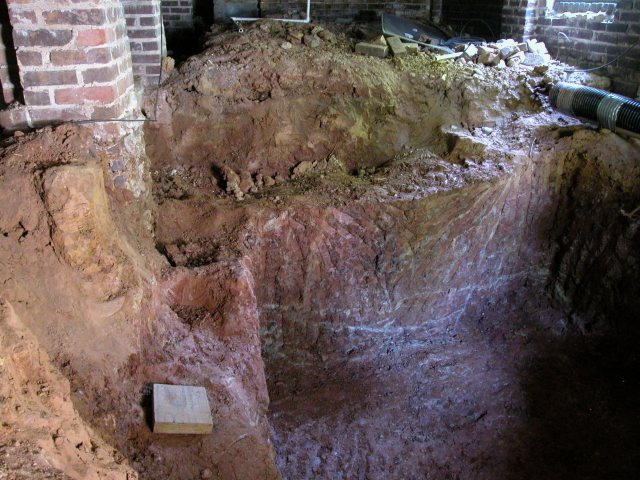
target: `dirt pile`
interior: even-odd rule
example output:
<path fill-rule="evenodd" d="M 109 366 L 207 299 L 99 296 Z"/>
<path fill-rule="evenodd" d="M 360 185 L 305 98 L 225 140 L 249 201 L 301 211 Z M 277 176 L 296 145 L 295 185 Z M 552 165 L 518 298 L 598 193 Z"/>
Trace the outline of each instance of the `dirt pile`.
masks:
<path fill-rule="evenodd" d="M 301 29 L 274 22 L 250 29 L 244 33 L 230 32 L 214 37 L 208 50 L 190 59 L 167 79 L 160 95 L 158 123 L 148 130 L 148 150 L 161 174 L 166 165 L 176 165 L 201 174 L 203 160 L 218 173 L 225 166 L 256 176 L 289 178 L 293 168 L 301 162 L 323 159 L 334 153 L 350 169 L 379 165 L 407 147 L 416 147 L 434 143 L 442 125 L 491 126 L 504 122 L 504 112 L 507 107 L 516 113 L 533 108 L 531 87 L 514 76 L 479 66 L 439 63 L 429 56 L 415 55 L 392 61 L 356 55 L 352 52 L 352 41 L 342 34 L 335 43 L 324 42 L 319 48 L 311 48 L 299 42 L 286 49 L 281 47 L 282 41 Z M 147 110 L 153 110 L 155 98 L 151 95 Z M 220 174 L 220 186 L 225 187 Z"/>
<path fill-rule="evenodd" d="M 551 113 L 523 75 L 456 64 L 440 64 L 420 55 L 395 62 L 352 55 L 350 37 L 315 33 L 321 43 L 303 40 L 314 26 L 292 28 L 267 21 L 244 32 L 212 37 L 210 48 L 175 71 L 159 92 L 158 120 L 145 132 L 153 184 L 138 198 L 111 188 L 105 178 L 114 157 L 93 140 L 91 130 L 63 127 L 22 138 L 5 149 L 0 167 L 0 248 L 3 313 L 0 341 L 1 472 L 10 478 L 413 478 L 533 478 L 577 475 L 581 478 L 631 478 L 639 468 L 634 450 L 640 431 L 629 419 L 637 417 L 639 361 L 634 347 L 638 337 L 640 218 L 628 214 L 640 204 L 639 145 L 606 131 L 595 131 Z M 157 436 L 148 426 L 149 386 L 153 382 L 204 385 L 213 410 L 214 432 L 208 436 Z"/>

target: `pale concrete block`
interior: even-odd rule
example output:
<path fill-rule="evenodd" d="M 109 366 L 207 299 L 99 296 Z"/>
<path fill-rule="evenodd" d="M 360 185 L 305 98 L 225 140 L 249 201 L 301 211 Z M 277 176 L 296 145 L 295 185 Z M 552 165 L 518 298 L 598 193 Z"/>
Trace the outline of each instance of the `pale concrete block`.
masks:
<path fill-rule="evenodd" d="M 385 58 L 388 53 L 388 48 L 389 47 L 370 43 L 362 42 L 357 44 L 355 49 L 356 53 L 364 54 L 381 58 Z"/>
<path fill-rule="evenodd" d="M 154 433 L 191 434 L 207 434 L 212 432 L 213 423 L 210 408 L 205 388 L 189 386 L 154 384 L 153 391 Z"/>
<path fill-rule="evenodd" d="M 394 56 L 400 56 L 408 54 L 405 46 L 399 37 L 388 37 L 387 42 Z"/>

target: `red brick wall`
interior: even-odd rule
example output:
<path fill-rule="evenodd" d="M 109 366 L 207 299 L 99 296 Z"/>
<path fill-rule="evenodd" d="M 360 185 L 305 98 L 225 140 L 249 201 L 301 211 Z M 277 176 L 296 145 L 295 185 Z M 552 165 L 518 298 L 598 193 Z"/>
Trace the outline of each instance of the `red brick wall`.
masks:
<path fill-rule="evenodd" d="M 505 0 L 503 23 L 503 36 L 521 38 L 534 37 L 546 43 L 552 55 L 556 56 L 561 60 L 581 68 L 599 67 L 613 60 L 631 46 L 640 44 L 640 0 L 618 0 L 613 22 L 607 23 L 588 21 L 583 19 L 553 18 L 548 15 L 544 0 Z M 634 98 L 638 95 L 640 84 L 640 47 L 636 47 L 610 66 L 594 72 L 612 78 L 612 91 Z M 569 37 L 569 41 L 558 35 L 561 31 Z"/>
<path fill-rule="evenodd" d="M 20 77 L 24 92 L 24 100 L 32 125 L 78 119 L 104 119 L 120 117 L 130 114 L 134 104 L 132 67 L 123 9 L 119 0 L 75 0 L 71 2 L 51 0 L 7 0 L 20 73 Z"/>
<path fill-rule="evenodd" d="M 161 0 L 163 20 L 165 27 L 170 34 L 176 31 L 193 29 L 194 25 L 193 20 L 193 0 Z"/>
<path fill-rule="evenodd" d="M 609 67 L 594 72 L 611 78 L 615 92 L 634 98 L 638 95 L 640 86 L 640 0 L 619 0 L 617 6 L 613 23 L 601 23 L 572 19 L 552 19 L 545 17 L 544 10 L 539 11 L 534 33 L 536 37 L 546 42 L 553 55 L 558 55 L 559 59 L 583 68 L 597 67 L 609 62 L 633 45 L 639 45 Z M 569 36 L 570 42 L 562 41 L 557 32 L 562 32 Z"/>
<path fill-rule="evenodd" d="M 503 10 L 502 35 L 507 38 L 527 39 L 532 37 L 534 27 L 536 22 L 537 16 L 538 0 L 505 0 Z"/>
<path fill-rule="evenodd" d="M 166 42 L 163 46 L 161 31 L 162 27 L 161 20 L 161 7 L 160 0 L 122 0 L 127 24 L 127 33 L 132 54 L 133 74 L 142 79 L 143 84 L 154 84 L 158 81 L 163 53 L 166 49 Z"/>
<path fill-rule="evenodd" d="M 321 1 L 313 0 L 311 7 L 311 16 L 313 20 L 351 21 L 355 18 L 365 20 L 378 18 L 382 12 L 393 14 L 409 18 L 422 16 L 426 17 L 430 16 L 431 0 L 366 0 L 355 2 L 340 0 L 329 0 Z M 306 10 L 306 0 L 261 0 L 260 5 L 262 16 L 287 15 L 299 14 L 300 18 L 305 16 Z"/>

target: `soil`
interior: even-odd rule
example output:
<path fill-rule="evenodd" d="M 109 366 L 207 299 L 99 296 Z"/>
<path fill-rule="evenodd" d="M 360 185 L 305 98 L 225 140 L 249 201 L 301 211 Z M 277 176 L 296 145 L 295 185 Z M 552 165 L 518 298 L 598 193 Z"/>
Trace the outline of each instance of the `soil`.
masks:
<path fill-rule="evenodd" d="M 205 51 L 182 64 L 147 101 L 146 110 L 157 117 L 144 131 L 148 187 L 132 194 L 114 186 L 112 159 L 128 151 L 124 141 L 107 151 L 91 128 L 67 125 L 5 140 L 0 165 L 0 240 L 2 316 L 0 332 L 0 478 L 251 479 L 637 478 L 639 471 L 640 360 L 637 351 L 640 311 L 640 197 L 640 142 L 555 114 L 543 95 L 550 81 L 563 76 L 563 65 L 555 64 L 543 75 L 527 67 L 499 70 L 418 55 L 397 59 L 375 59 L 352 54 L 353 37 L 307 26 L 261 22 L 243 32 L 214 32 Z M 150 384 L 158 382 L 205 386 L 213 412 L 214 432 L 206 436 L 153 435 L 149 426 Z M 322 43 L 315 49 L 296 40 L 313 29 Z"/>

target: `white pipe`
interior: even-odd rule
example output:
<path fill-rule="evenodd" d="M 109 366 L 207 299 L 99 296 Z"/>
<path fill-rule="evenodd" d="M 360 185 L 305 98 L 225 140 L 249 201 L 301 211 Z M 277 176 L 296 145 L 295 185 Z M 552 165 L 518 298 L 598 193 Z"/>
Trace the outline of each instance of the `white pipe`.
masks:
<path fill-rule="evenodd" d="M 244 17 L 231 17 L 231 20 L 235 22 L 250 21 L 256 21 L 260 20 L 265 19 L 276 21 L 288 22 L 293 23 L 309 23 L 310 21 L 311 4 L 311 0 L 307 0 L 306 15 L 306 19 L 284 19 L 272 18 L 258 17 L 254 18 Z"/>

